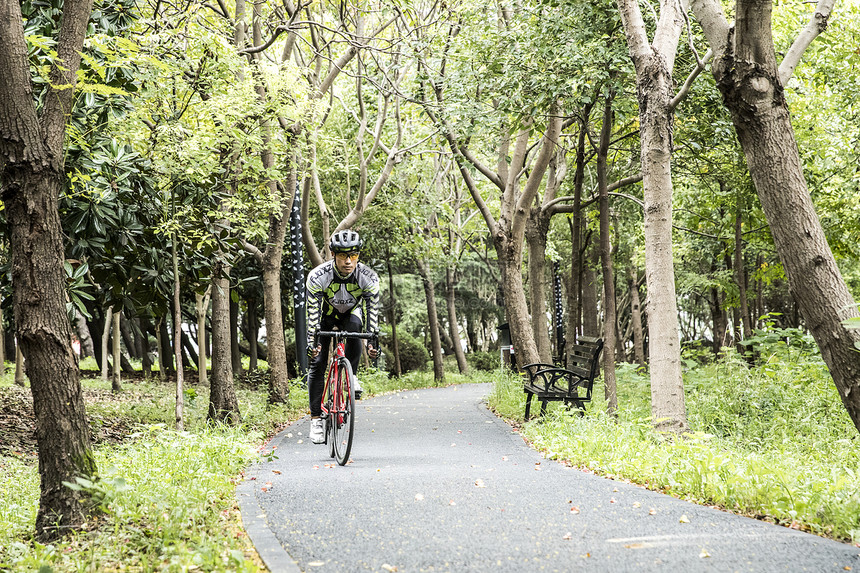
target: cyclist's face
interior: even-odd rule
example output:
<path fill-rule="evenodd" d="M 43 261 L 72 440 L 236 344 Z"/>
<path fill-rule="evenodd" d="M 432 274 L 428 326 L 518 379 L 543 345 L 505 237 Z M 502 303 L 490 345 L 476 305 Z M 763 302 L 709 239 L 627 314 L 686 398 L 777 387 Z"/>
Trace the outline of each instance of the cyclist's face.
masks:
<path fill-rule="evenodd" d="M 342 275 L 347 275 L 353 272 L 357 264 L 359 256 L 359 252 L 351 252 L 347 253 L 335 253 L 335 264 L 339 273 Z"/>

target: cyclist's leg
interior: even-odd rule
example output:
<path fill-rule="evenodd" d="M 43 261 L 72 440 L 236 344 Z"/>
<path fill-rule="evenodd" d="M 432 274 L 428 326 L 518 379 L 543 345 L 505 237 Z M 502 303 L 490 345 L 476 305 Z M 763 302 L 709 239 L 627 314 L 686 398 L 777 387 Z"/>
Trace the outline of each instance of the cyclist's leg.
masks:
<path fill-rule="evenodd" d="M 360 360 L 363 348 L 362 340 L 358 339 L 348 339 L 346 342 L 346 356 L 351 365 L 353 374 L 357 373 Z M 351 314 L 346 317 L 342 324 L 342 329 L 348 332 L 363 332 L 363 323 L 361 317 L 355 314 Z"/>

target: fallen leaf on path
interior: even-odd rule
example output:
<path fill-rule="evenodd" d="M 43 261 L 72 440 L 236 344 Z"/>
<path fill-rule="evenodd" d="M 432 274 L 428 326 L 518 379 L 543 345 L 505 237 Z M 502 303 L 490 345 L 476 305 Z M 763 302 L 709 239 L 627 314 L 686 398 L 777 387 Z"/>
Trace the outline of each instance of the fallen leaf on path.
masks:
<path fill-rule="evenodd" d="M 638 508 L 641 507 L 641 503 L 639 502 L 634 502 L 633 505 L 634 508 Z"/>
<path fill-rule="evenodd" d="M 486 486 L 483 481 L 484 480 L 478 479 L 475 482 L 475 486 L 479 488 L 485 488 Z"/>
<path fill-rule="evenodd" d="M 570 509 L 571 513 L 578 514 L 580 513 L 580 508 L 577 506 L 572 506 Z"/>
<path fill-rule="evenodd" d="M 613 498 L 610 498 L 610 503 L 613 504 L 618 502 Z"/>
<path fill-rule="evenodd" d="M 416 501 L 420 501 L 424 500 L 424 496 L 423 495 L 419 493 L 420 494 L 416 494 L 415 499 Z"/>
<path fill-rule="evenodd" d="M 711 557 L 711 556 L 708 551 L 704 548 L 703 547 L 699 555 L 700 558 L 707 558 Z"/>
<path fill-rule="evenodd" d="M 688 523 L 690 522 L 689 518 L 685 515 L 682 515 L 679 520 L 680 523 Z"/>
<path fill-rule="evenodd" d="M 326 565 L 325 564 L 325 562 L 321 561 L 313 561 L 308 563 L 308 566 L 314 567 L 318 567 Z"/>
<path fill-rule="evenodd" d="M 649 511 L 649 515 L 655 515 L 657 513 L 656 510 L 657 509 L 651 508 Z"/>
<path fill-rule="evenodd" d="M 389 572 L 390 573 L 394 573 L 398 571 L 398 567 L 390 565 L 386 563 L 381 566 L 384 570 Z"/>
<path fill-rule="evenodd" d="M 274 469 L 273 471 L 272 469 L 272 472 L 279 475 L 283 473 L 279 470 Z"/>
<path fill-rule="evenodd" d="M 570 540 L 572 536 L 572 535 L 569 531 L 567 534 L 563 536 L 563 540 Z"/>
<path fill-rule="evenodd" d="M 626 548 L 633 549 L 637 549 L 645 547 L 646 546 L 642 543 L 633 543 L 631 544 L 627 544 L 623 546 Z"/>

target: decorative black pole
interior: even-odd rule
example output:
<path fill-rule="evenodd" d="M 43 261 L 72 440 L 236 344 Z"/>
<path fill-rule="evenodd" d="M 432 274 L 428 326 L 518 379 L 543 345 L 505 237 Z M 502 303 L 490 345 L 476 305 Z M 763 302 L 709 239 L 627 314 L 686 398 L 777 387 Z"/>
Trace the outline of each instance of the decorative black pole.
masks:
<path fill-rule="evenodd" d="M 301 376 L 305 376 L 308 368 L 308 360 L 305 346 L 307 339 L 306 292 L 302 243 L 301 216 L 301 195 L 298 182 L 297 181 L 293 205 L 290 215 L 290 238 L 293 278 L 293 294 L 295 325 L 295 336 L 296 356 Z"/>
<path fill-rule="evenodd" d="M 556 334 L 557 352 L 559 357 L 564 356 L 565 345 L 562 298 L 562 292 L 559 261 L 553 262 L 553 281 L 554 303 L 554 310 L 556 326 Z"/>

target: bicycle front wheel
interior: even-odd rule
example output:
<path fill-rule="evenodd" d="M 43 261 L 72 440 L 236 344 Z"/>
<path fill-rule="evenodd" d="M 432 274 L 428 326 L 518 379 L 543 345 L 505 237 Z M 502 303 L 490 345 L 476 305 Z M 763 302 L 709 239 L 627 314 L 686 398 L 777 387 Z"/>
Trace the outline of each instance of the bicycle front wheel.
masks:
<path fill-rule="evenodd" d="M 354 388 L 354 376 L 349 361 L 344 358 L 340 358 L 337 370 L 337 378 L 334 385 L 335 389 L 335 407 L 332 422 L 332 435 L 336 460 L 342 466 L 348 462 L 351 450 L 353 439 L 355 405 Z"/>

